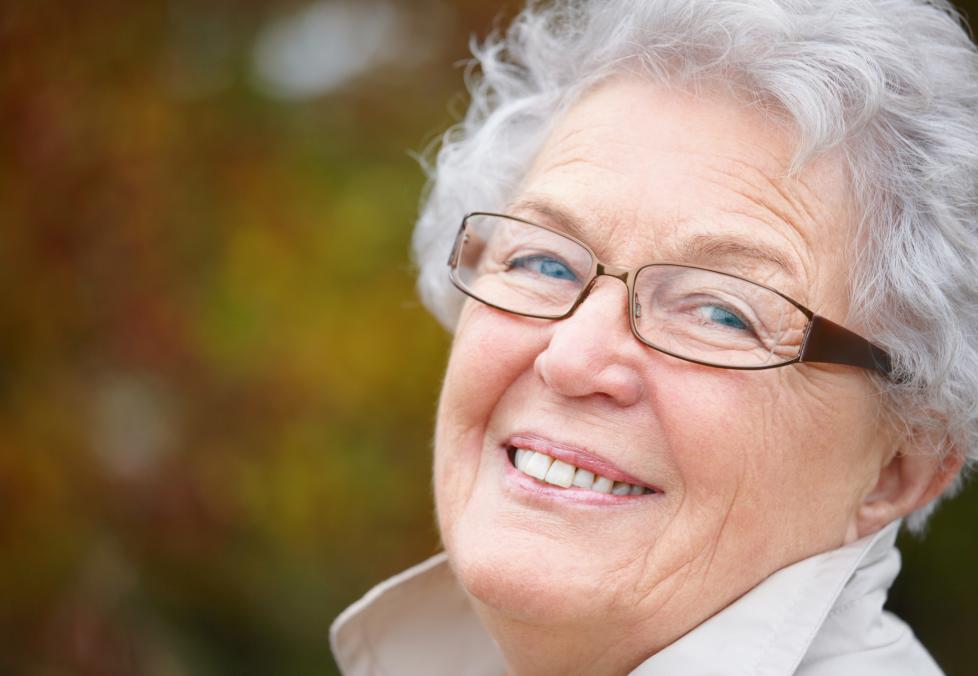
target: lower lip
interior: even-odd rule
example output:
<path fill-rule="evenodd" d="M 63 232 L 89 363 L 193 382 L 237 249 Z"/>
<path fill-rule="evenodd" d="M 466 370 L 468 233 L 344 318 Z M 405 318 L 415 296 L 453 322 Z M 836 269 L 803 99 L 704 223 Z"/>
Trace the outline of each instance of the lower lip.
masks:
<path fill-rule="evenodd" d="M 510 462 L 508 454 L 504 452 L 503 457 L 505 464 L 505 478 L 508 485 L 515 488 L 520 494 L 534 497 L 545 502 L 566 502 L 583 505 L 607 506 L 640 504 L 646 500 L 661 495 L 661 493 L 648 493 L 640 495 L 629 496 L 600 493 L 596 491 L 574 487 L 562 488 L 540 481 L 521 472 Z"/>

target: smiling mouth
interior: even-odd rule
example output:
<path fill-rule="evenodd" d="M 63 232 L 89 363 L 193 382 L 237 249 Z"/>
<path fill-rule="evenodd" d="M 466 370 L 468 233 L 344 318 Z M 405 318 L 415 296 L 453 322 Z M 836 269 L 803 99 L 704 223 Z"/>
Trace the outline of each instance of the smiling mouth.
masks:
<path fill-rule="evenodd" d="M 573 487 L 598 493 L 620 496 L 638 496 L 658 492 L 646 487 L 622 481 L 615 481 L 607 477 L 579 467 L 541 452 L 509 445 L 506 450 L 512 465 L 521 473 L 550 485 L 562 488 Z"/>

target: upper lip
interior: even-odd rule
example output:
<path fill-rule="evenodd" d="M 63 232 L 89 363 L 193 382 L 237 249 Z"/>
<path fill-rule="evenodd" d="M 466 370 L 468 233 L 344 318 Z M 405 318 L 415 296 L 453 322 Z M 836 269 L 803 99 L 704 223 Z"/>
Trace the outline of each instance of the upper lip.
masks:
<path fill-rule="evenodd" d="M 565 443 L 556 441 L 535 433 L 523 432 L 514 434 L 507 438 L 503 445 L 507 448 L 514 447 L 536 451 L 613 480 L 642 486 L 656 492 L 663 492 L 660 488 L 639 479 L 592 451 Z"/>

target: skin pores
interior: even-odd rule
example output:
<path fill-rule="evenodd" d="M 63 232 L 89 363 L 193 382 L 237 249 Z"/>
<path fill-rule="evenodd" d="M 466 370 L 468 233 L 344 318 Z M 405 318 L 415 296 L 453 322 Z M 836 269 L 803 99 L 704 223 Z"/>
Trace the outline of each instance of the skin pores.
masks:
<path fill-rule="evenodd" d="M 556 322 L 514 316 L 468 300 L 457 326 L 437 418 L 434 481 L 440 531 L 453 568 L 517 673 L 624 671 L 720 610 L 777 569 L 861 535 L 857 512 L 892 448 L 869 377 L 860 369 L 806 364 L 753 372 L 704 367 L 665 355 L 639 343 L 629 331 L 625 286 L 604 276 L 572 317 Z M 789 177 L 793 135 L 764 114 L 722 94 L 686 94 L 633 80 L 616 80 L 590 93 L 558 121 L 508 212 L 552 227 L 556 210 L 580 224 L 580 235 L 607 263 L 628 268 L 655 261 L 677 261 L 730 271 L 776 288 L 831 319 L 845 320 L 850 204 L 840 159 L 827 157 Z M 656 488 L 654 493 L 595 503 L 574 492 L 537 486 L 512 467 L 506 446 L 521 435 L 591 455 Z M 781 253 L 783 265 L 723 246 L 704 260 L 681 260 L 685 242 L 706 235 L 756 242 Z"/>

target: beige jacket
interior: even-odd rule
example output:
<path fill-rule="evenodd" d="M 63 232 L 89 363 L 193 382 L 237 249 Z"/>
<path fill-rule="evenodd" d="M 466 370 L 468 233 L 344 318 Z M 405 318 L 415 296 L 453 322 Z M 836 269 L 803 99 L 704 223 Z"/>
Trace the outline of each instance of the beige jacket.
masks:
<path fill-rule="evenodd" d="M 811 557 L 776 572 L 744 596 L 638 666 L 632 676 L 749 676 L 892 676 L 934 676 L 943 673 L 904 622 L 882 609 L 888 590 L 900 569 L 900 555 L 894 545 L 899 525 L 894 523 L 876 534 L 841 548 Z M 344 676 L 499 676 L 507 672 L 499 651 L 478 620 L 453 575 L 442 553 L 376 586 L 337 618 L 331 629 L 332 650 Z"/>

